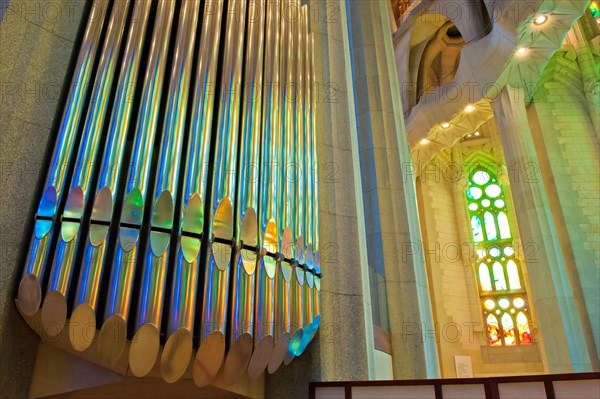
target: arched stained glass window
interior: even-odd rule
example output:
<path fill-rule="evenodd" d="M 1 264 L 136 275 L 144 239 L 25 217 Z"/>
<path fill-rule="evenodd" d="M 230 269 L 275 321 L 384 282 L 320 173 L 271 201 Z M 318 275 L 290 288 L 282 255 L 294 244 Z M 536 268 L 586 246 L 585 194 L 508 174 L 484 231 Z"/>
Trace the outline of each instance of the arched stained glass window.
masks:
<path fill-rule="evenodd" d="M 517 326 L 519 333 L 519 338 L 520 342 L 525 344 L 527 343 L 531 343 L 531 334 L 527 317 L 523 312 L 519 312 L 516 319 L 517 321 Z"/>
<path fill-rule="evenodd" d="M 494 283 L 496 291 L 497 290 L 505 290 L 507 289 L 506 282 L 504 274 L 504 269 L 503 267 L 499 262 L 495 262 L 493 266 Z"/>
<path fill-rule="evenodd" d="M 488 267 L 485 263 L 481 263 L 479 267 L 479 278 L 481 286 L 482 291 L 492 291 L 492 284 L 491 282 L 490 275 Z"/>
<path fill-rule="evenodd" d="M 478 216 L 473 216 L 471 219 L 471 224 L 473 237 L 475 242 L 480 242 L 484 240 L 483 232 L 482 228 L 481 221 Z"/>
<path fill-rule="evenodd" d="M 507 215 L 503 212 L 501 211 L 498 215 L 497 220 L 500 233 L 500 238 L 503 239 L 510 239 L 511 237 L 510 228 Z"/>
<path fill-rule="evenodd" d="M 505 345 L 515 345 L 516 341 L 514 325 L 513 321 L 511 317 L 507 312 L 502 315 L 502 328 Z"/>
<path fill-rule="evenodd" d="M 475 266 L 480 288 L 482 309 L 490 346 L 494 346 L 528 344 L 532 343 L 529 322 L 527 297 L 521 277 L 516 248 L 512 240 L 511 227 L 504 188 L 493 173 L 483 168 L 476 168 L 470 176 L 469 183 L 466 193 L 467 206 L 471 227 L 472 237 L 478 257 Z"/>
<path fill-rule="evenodd" d="M 488 211 L 487 210 L 484 214 L 484 221 L 487 239 L 491 241 L 492 240 L 496 240 L 497 238 L 497 234 L 496 227 L 493 215 Z"/>
<path fill-rule="evenodd" d="M 509 280 L 510 289 L 515 290 L 513 289 L 518 289 L 522 288 L 521 286 L 517 265 L 512 259 L 507 262 L 507 272 Z"/>

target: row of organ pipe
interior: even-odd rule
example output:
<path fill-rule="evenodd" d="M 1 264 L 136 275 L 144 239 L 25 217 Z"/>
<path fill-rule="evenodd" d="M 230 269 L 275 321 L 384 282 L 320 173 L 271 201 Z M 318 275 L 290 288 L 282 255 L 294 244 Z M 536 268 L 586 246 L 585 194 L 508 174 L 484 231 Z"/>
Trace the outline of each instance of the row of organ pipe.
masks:
<path fill-rule="evenodd" d="M 315 121 L 314 36 L 308 32 L 308 10 L 296 0 L 94 0 L 89 12 L 39 206 L 17 298 L 20 310 L 29 317 L 40 311 L 43 332 L 49 336 L 58 336 L 68 323 L 69 340 L 76 351 L 86 351 L 95 340 L 104 363 L 111 364 L 126 356 L 133 375 L 146 376 L 159 363 L 163 379 L 173 383 L 183 376 L 193 357 L 193 379 L 198 386 L 208 385 L 222 369 L 226 382 L 233 383 L 245 372 L 254 381 L 267 369 L 271 374 L 303 352 L 318 330 L 320 280 L 318 226 L 318 184 Z"/>

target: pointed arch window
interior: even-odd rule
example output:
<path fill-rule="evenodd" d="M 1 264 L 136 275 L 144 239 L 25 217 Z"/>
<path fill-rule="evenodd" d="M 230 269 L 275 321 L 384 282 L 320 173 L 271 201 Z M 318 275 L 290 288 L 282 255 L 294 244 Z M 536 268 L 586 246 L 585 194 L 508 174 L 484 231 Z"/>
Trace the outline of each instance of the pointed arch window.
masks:
<path fill-rule="evenodd" d="M 489 345 L 494 346 L 511 346 L 531 343 L 530 319 L 527 298 L 522 278 L 522 274 L 512 238 L 514 230 L 510 224 L 504 189 L 494 174 L 482 167 L 477 167 L 469 178 L 469 185 L 466 191 L 467 206 L 473 240 L 478 256 L 475 266 L 479 284 L 481 301 Z"/>

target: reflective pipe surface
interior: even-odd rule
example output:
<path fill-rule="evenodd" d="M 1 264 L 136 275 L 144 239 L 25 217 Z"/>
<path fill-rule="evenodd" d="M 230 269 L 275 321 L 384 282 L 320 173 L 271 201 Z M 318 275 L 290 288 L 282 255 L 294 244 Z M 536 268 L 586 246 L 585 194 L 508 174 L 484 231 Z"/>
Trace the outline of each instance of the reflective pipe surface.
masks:
<path fill-rule="evenodd" d="M 129 363 L 132 373 L 138 377 L 146 375 L 154 366 L 160 347 L 160 331 L 166 279 L 168 269 L 170 240 L 173 233 L 174 217 L 179 177 L 184 150 L 183 146 L 188 102 L 192 75 L 195 42 L 200 9 L 200 0 L 185 0 L 181 6 L 174 56 L 166 107 L 156 175 L 156 185 L 153 200 L 153 212 L 150 224 L 150 243 L 146 247 L 143 259 L 140 291 L 136 321 L 136 329 L 129 352 Z"/>
<path fill-rule="evenodd" d="M 100 167 L 100 176 L 97 184 L 95 200 L 92 210 L 88 234 L 84 242 L 84 253 L 74 305 L 74 309 L 70 318 L 69 338 L 76 351 L 84 351 L 92 342 L 96 329 L 96 311 L 101 278 L 103 270 L 103 260 L 108 243 L 108 231 L 114 215 L 114 209 L 121 172 L 128 129 L 132 114 L 133 96 L 140 64 L 142 47 L 148 21 L 152 0 L 136 0 L 133 11 L 115 98 L 115 103 L 109 124 L 108 135 Z M 78 240 L 78 234 L 74 240 Z"/>
<path fill-rule="evenodd" d="M 273 349 L 275 332 L 274 327 L 275 318 L 274 307 L 274 279 L 277 263 L 274 254 L 278 253 L 279 236 L 276 220 L 276 201 L 279 186 L 278 182 L 279 168 L 278 164 L 280 144 L 280 119 L 279 114 L 280 100 L 279 96 L 280 90 L 279 74 L 280 38 L 279 32 L 281 7 L 279 1 L 268 0 L 266 6 L 265 58 L 263 84 L 264 89 L 262 97 L 262 122 L 260 174 L 259 216 L 261 255 L 258 260 L 256 273 L 254 350 L 248 366 L 248 378 L 253 381 L 259 378 L 267 366 L 269 358 Z"/>
<path fill-rule="evenodd" d="M 223 0 L 212 0 L 204 2 L 204 7 L 198 60 L 193 105 L 191 111 L 191 125 L 183 192 L 182 215 L 182 222 L 178 236 L 177 254 L 173 268 L 172 290 L 169 305 L 169 312 L 167 338 L 161 357 L 161 371 L 166 382 L 174 382 L 180 379 L 188 367 L 193 352 L 193 328 L 200 270 L 200 249 L 204 218 L 204 206 L 206 199 L 206 179 L 208 175 L 208 167 L 217 70 L 223 5 Z"/>
<path fill-rule="evenodd" d="M 239 242 L 237 260 L 232 266 L 231 274 L 232 282 L 229 316 L 230 329 L 229 348 L 224 367 L 224 379 L 227 384 L 234 384 L 245 373 L 252 354 L 254 327 L 255 281 L 259 240 L 258 222 L 257 217 L 259 193 L 259 153 L 260 149 L 264 50 L 265 0 L 250 0 L 248 4 L 248 20 L 247 27 L 244 84 L 242 102 L 243 106 L 240 139 L 240 159 L 238 167 L 235 208 L 236 218 L 235 240 Z"/>
<path fill-rule="evenodd" d="M 57 336 L 64 326 L 67 315 L 67 295 L 70 288 L 83 216 L 92 189 L 91 185 L 101 142 L 104 125 L 107 115 L 108 103 L 116 72 L 119 53 L 127 18 L 130 0 L 120 0 L 114 2 L 102 51 L 99 65 L 79 147 L 70 187 L 64 211 L 56 227 L 61 226 L 53 261 L 47 290 L 41 313 L 42 326 L 48 336 Z"/>
<path fill-rule="evenodd" d="M 290 280 L 292 269 L 290 262 L 294 256 L 293 245 L 295 198 L 295 187 L 293 173 L 295 154 L 295 128 L 296 124 L 295 105 L 295 45 L 297 41 L 297 11 L 295 0 L 283 0 L 281 11 L 280 48 L 282 52 L 280 60 L 281 98 L 281 123 L 282 137 L 280 145 L 281 163 L 279 170 L 281 186 L 278 192 L 277 211 L 280 235 L 280 252 L 285 261 L 279 261 L 275 276 L 275 347 L 269 359 L 268 372 L 273 373 L 279 368 L 287 352 L 292 333 L 291 329 L 290 308 Z"/>
<path fill-rule="evenodd" d="M 61 201 L 64 188 L 67 183 L 67 173 L 83 112 L 87 95 L 90 91 L 89 83 L 92 78 L 93 70 L 99 46 L 99 41 L 104 23 L 106 13 L 109 3 L 105 0 L 95 0 L 92 6 L 76 63 L 70 88 L 65 104 L 49 169 L 43 193 L 35 216 L 34 231 L 17 294 L 19 305 L 24 314 L 31 316 L 36 313 L 40 306 L 42 298 L 41 285 L 44 276 L 48 253 L 50 249 L 57 209 Z"/>
<path fill-rule="evenodd" d="M 245 0 L 233 0 L 228 2 L 221 84 L 219 97 L 220 105 L 214 141 L 215 152 L 214 163 L 214 172 L 211 180 L 212 194 L 210 201 L 209 229 L 210 245 L 208 249 L 203 291 L 203 304 L 200 337 L 201 343 L 194 362 L 193 373 L 194 382 L 200 387 L 207 385 L 213 380 L 222 364 L 225 353 L 225 345 L 231 256 L 234 237 L 233 202 L 235 198 L 240 108 L 240 100 L 242 88 L 243 51 L 247 4 Z"/>
<path fill-rule="evenodd" d="M 314 315 L 311 332 L 306 339 L 303 348 L 307 346 L 314 337 L 320 324 L 320 281 L 322 277 L 321 273 L 320 264 L 319 229 L 319 215 L 318 200 L 319 194 L 318 186 L 319 182 L 318 171 L 317 140 L 315 116 L 316 98 L 316 73 L 314 61 L 315 46 L 314 33 L 310 33 L 310 49 L 309 53 L 310 61 L 310 85 L 312 94 L 310 103 L 310 116 L 309 120 L 310 124 L 311 148 L 311 160 L 312 182 L 313 192 L 310 198 L 311 201 L 312 217 L 311 229 L 312 233 L 312 264 L 314 277 L 313 302 L 312 306 Z"/>
<path fill-rule="evenodd" d="M 318 210 L 313 199 L 318 181 L 315 176 L 316 166 L 316 143 L 312 134 L 314 126 L 313 124 L 314 88 L 313 62 L 314 54 L 314 35 L 310 33 L 307 37 L 307 87 L 306 91 L 307 99 L 305 134 L 306 142 L 305 171 L 305 178 L 307 191 L 306 204 L 307 213 L 306 217 L 307 229 L 306 265 L 307 271 L 306 275 L 305 296 L 305 327 L 302 342 L 292 353 L 296 356 L 301 355 L 315 335 L 319 325 L 319 320 L 315 308 L 315 294 L 318 298 L 318 293 L 315 281 L 321 278 L 314 275 L 320 273 L 315 267 L 313 256 L 313 247 L 317 233 L 314 228 Z"/>
<path fill-rule="evenodd" d="M 104 263 L 112 261 L 112 267 L 105 307 L 104 320 L 99 336 L 98 345 L 101 356 L 105 362 L 114 363 L 121 357 L 124 351 L 127 338 L 127 322 L 131 305 L 133 279 L 140 245 L 139 239 L 144 213 L 144 205 L 148 192 L 148 185 L 150 181 L 150 169 L 157 131 L 159 111 L 165 78 L 167 57 L 176 0 L 160 0 L 158 4 L 144 79 L 141 99 L 132 150 L 131 160 L 129 164 L 119 229 L 114 257 L 109 259 L 107 254 L 100 260 Z"/>
<path fill-rule="evenodd" d="M 300 8 L 298 0 L 295 7 L 298 7 L 296 30 L 295 34 L 297 38 L 296 55 L 297 66 L 296 71 L 296 94 L 295 109 L 296 121 L 294 174 L 295 194 L 295 227 L 293 237 L 295 245 L 295 260 L 294 277 L 291 284 L 291 317 L 292 325 L 290 346 L 283 363 L 287 365 L 293 360 L 294 348 L 298 348 L 301 342 L 305 325 L 303 312 L 304 306 L 304 280 L 305 249 L 306 225 L 304 215 L 306 211 L 304 176 L 305 146 L 306 142 L 305 133 L 305 65 L 308 21 L 307 6 Z"/>

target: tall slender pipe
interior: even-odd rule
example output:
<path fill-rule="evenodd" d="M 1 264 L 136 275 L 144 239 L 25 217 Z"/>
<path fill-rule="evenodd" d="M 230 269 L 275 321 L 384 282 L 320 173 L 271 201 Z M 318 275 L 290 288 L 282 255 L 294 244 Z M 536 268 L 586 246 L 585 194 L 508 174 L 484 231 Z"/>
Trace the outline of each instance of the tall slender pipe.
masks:
<path fill-rule="evenodd" d="M 293 360 L 295 351 L 300 347 L 306 324 L 304 311 L 306 302 L 305 287 L 308 277 L 305 273 L 305 252 L 306 222 L 305 215 L 307 211 L 305 192 L 306 188 L 304 177 L 305 173 L 306 123 L 305 105 L 306 95 L 305 73 L 306 45 L 308 41 L 308 13 L 307 6 L 299 7 L 299 2 L 296 0 L 299 22 L 296 27 L 297 47 L 297 68 L 296 72 L 297 94 L 295 105 L 296 109 L 296 143 L 295 147 L 296 155 L 294 176 L 296 187 L 295 198 L 296 204 L 294 237 L 295 247 L 295 264 L 291 287 L 291 304 L 292 338 L 284 362 L 287 366 Z"/>
<path fill-rule="evenodd" d="M 246 47 L 244 89 L 241 133 L 240 138 L 240 159 L 238 167 L 235 209 L 236 217 L 235 240 L 239 242 L 237 260 L 232 266 L 232 277 L 229 319 L 230 327 L 229 348 L 224 367 L 224 379 L 226 383 L 233 384 L 245 373 L 252 354 L 254 326 L 255 281 L 259 239 L 259 233 L 257 216 L 259 191 L 259 171 L 258 167 L 260 146 L 261 130 L 265 14 L 265 0 L 250 0 L 248 6 L 247 41 Z"/>
<path fill-rule="evenodd" d="M 204 10 L 194 96 L 191 118 L 191 125 L 183 193 L 181 224 L 172 281 L 173 286 L 169 312 L 167 338 L 161 357 L 161 369 L 163 377 L 167 382 L 175 382 L 185 373 L 191 358 L 193 347 L 193 327 L 200 269 L 200 249 L 204 218 L 204 205 L 206 201 L 206 181 L 208 174 L 208 167 L 214 104 L 214 99 L 223 8 L 223 0 L 207 0 L 204 4 Z"/>
<path fill-rule="evenodd" d="M 157 169 L 155 190 L 153 200 L 153 211 L 149 228 L 150 245 L 146 247 L 142 267 L 141 284 L 136 321 L 136 329 L 129 352 L 129 363 L 132 373 L 139 377 L 146 375 L 155 364 L 160 347 L 160 332 L 162 312 L 165 299 L 164 294 L 168 268 L 170 243 L 174 226 L 176 198 L 178 191 L 179 175 L 185 149 L 183 148 L 187 108 L 193 68 L 194 47 L 200 8 L 200 0 L 185 0 L 182 4 L 180 13 L 175 52 L 171 75 Z"/>
<path fill-rule="evenodd" d="M 58 335 L 64 326 L 67 315 L 67 295 L 70 289 L 83 216 L 92 190 L 92 181 L 98 153 L 102 142 L 104 125 L 109 107 L 110 95 L 115 79 L 118 59 L 130 4 L 130 0 L 119 0 L 114 2 L 99 65 L 79 147 L 69 192 L 64 210 L 57 225 L 61 229 L 51 269 L 49 283 L 41 314 L 42 327 L 50 337 Z"/>
<path fill-rule="evenodd" d="M 274 373 L 280 366 L 283 361 L 288 349 L 291 336 L 290 301 L 290 283 L 292 271 L 291 261 L 294 256 L 292 233 L 294 229 L 295 188 L 293 172 L 295 153 L 294 145 L 295 133 L 295 68 L 294 59 L 295 55 L 294 46 L 297 40 L 294 35 L 296 22 L 295 4 L 294 0 L 284 0 L 282 4 L 281 15 L 280 48 L 282 52 L 280 67 L 281 88 L 280 93 L 282 103 L 281 112 L 281 138 L 280 148 L 281 164 L 279 168 L 280 174 L 281 187 L 278 192 L 277 207 L 277 213 L 279 221 L 280 247 L 281 254 L 275 276 L 275 330 L 276 338 L 275 347 L 269 359 L 268 369 L 269 373 Z"/>
<path fill-rule="evenodd" d="M 158 125 L 158 119 L 166 68 L 167 56 L 175 7 L 175 0 L 160 0 L 158 4 L 143 85 L 143 89 L 132 149 L 132 155 L 129 167 L 114 258 L 108 258 L 109 254 L 105 254 L 101 262 L 112 262 L 112 267 L 105 307 L 104 320 L 98 340 L 99 350 L 104 361 L 113 363 L 120 359 L 124 351 L 127 337 L 126 329 L 131 303 L 132 288 L 136 262 L 140 244 L 139 239 L 144 213 L 144 205 L 148 192 L 148 186 L 150 182 L 150 169 Z"/>
<path fill-rule="evenodd" d="M 229 292 L 230 264 L 234 237 L 233 202 L 235 198 L 238 145 L 240 101 L 241 94 L 244 40 L 247 0 L 231 0 L 228 5 L 221 87 L 220 92 L 220 104 L 217 128 L 214 139 L 215 154 L 213 175 L 210 183 L 212 187 L 212 196 L 210 200 L 209 230 L 210 244 L 204 277 L 202 318 L 200 337 L 201 343 L 194 362 L 193 377 L 196 384 L 201 387 L 210 383 L 216 375 L 223 361 L 225 350 L 226 324 Z"/>
<path fill-rule="evenodd" d="M 279 34 L 281 9 L 279 0 L 267 0 L 266 9 L 265 56 L 264 69 L 264 89 L 262 107 L 262 124 L 260 174 L 259 225 L 261 229 L 259 237 L 262 248 L 257 264 L 255 296 L 255 319 L 254 350 L 248 366 L 248 378 L 253 381 L 259 378 L 267 366 L 269 358 L 273 349 L 275 333 L 274 326 L 275 319 L 274 306 L 274 280 L 277 263 L 275 255 L 279 250 L 279 242 L 276 218 L 276 200 L 279 187 L 279 168 L 278 164 L 280 140 L 280 120 L 279 116 L 280 104 L 280 83 L 279 79 L 280 45 Z"/>
<path fill-rule="evenodd" d="M 316 186 L 318 182 L 315 177 L 316 161 L 316 144 L 312 135 L 313 131 L 314 79 L 313 71 L 314 65 L 313 61 L 314 35 L 309 33 L 306 50 L 307 54 L 307 81 L 306 88 L 307 100 L 305 113 L 307 122 L 305 126 L 306 148 L 305 162 L 306 200 L 306 218 L 307 230 L 306 264 L 305 305 L 304 309 L 305 327 L 302 342 L 294 351 L 294 355 L 299 357 L 313 338 L 319 326 L 318 311 L 318 291 L 320 284 L 319 270 L 315 267 L 313 256 L 313 246 L 318 234 L 314 227 L 317 210 L 314 198 L 316 194 Z"/>
<path fill-rule="evenodd" d="M 73 74 L 73 77 L 63 112 L 43 193 L 35 216 L 34 233 L 31 239 L 27 258 L 25 263 L 23 275 L 18 288 L 18 302 L 23 313 L 30 316 L 36 313 L 40 306 L 42 298 L 42 292 L 41 281 L 44 277 L 48 255 L 57 221 L 56 214 L 59 205 L 62 201 L 62 196 L 67 180 L 67 174 L 71 160 L 74 155 L 73 151 L 87 95 L 90 91 L 89 83 L 92 78 L 93 70 L 98 50 L 102 29 L 109 4 L 107 0 L 95 0 L 92 5 Z"/>
<path fill-rule="evenodd" d="M 122 166 L 128 129 L 132 114 L 134 92 L 141 59 L 140 55 L 148 21 L 152 0 L 136 0 L 133 11 L 115 98 L 115 104 L 109 124 L 108 136 L 100 167 L 100 174 L 96 189 L 96 193 L 91 214 L 89 232 L 84 242 L 84 255 L 78 282 L 73 312 L 70 318 L 69 338 L 74 348 L 79 351 L 83 351 L 91 345 L 96 329 L 96 312 L 100 283 L 103 271 L 103 259 L 107 247 L 109 226 L 114 217 L 114 209 Z M 80 239 L 78 233 L 74 240 Z M 60 297 L 64 302 L 64 297 Z M 62 306 L 66 306 L 63 301 Z"/>
<path fill-rule="evenodd" d="M 311 197 L 312 221 L 311 228 L 313 240 L 313 244 L 311 252 L 314 278 L 313 295 L 313 302 L 312 306 L 313 312 L 313 321 L 310 333 L 305 341 L 303 348 L 307 346 L 314 337 L 320 324 L 320 283 L 322 276 L 320 265 L 319 226 L 319 194 L 318 185 L 319 181 L 318 172 L 318 166 L 316 124 L 316 117 L 315 113 L 316 101 L 315 89 L 316 91 L 316 73 L 314 60 L 315 44 L 314 33 L 310 34 L 310 65 L 311 71 L 310 76 L 312 93 L 310 105 L 310 135 L 312 144 L 310 149 L 311 153 L 311 164 L 313 193 Z"/>

